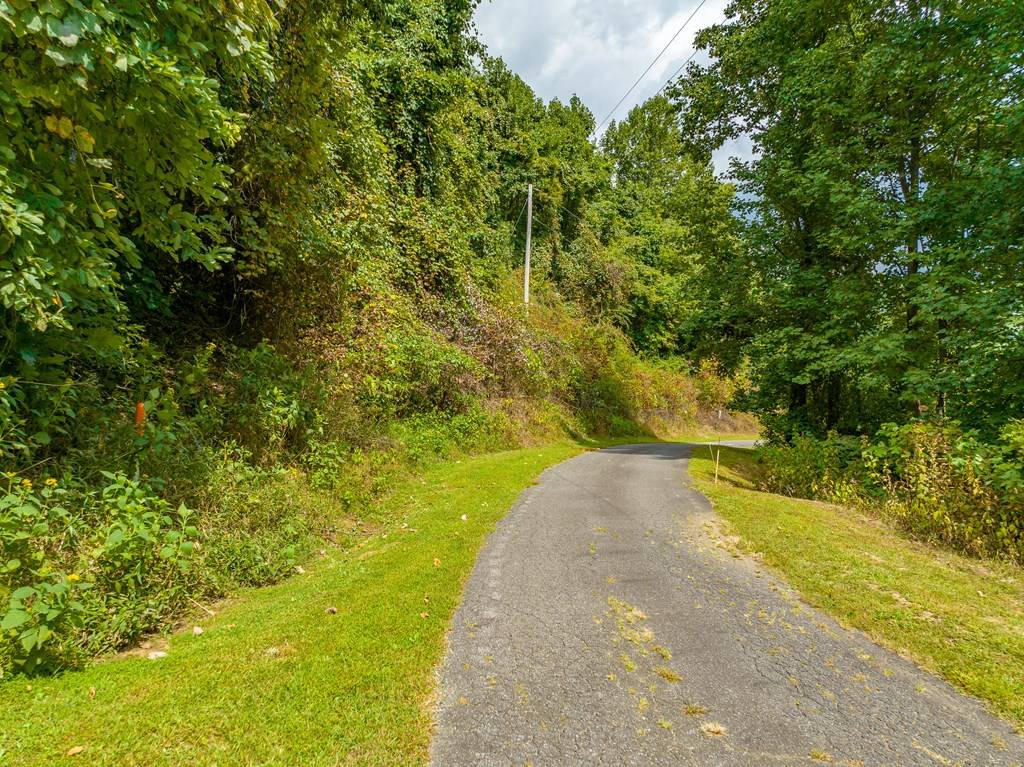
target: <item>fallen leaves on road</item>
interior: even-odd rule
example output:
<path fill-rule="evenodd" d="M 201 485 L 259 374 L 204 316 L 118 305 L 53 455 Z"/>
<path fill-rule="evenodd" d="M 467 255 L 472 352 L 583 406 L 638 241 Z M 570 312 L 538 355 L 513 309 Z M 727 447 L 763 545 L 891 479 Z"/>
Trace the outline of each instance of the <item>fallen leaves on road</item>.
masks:
<path fill-rule="evenodd" d="M 709 737 L 723 737 L 727 732 L 726 728 L 722 724 L 715 722 L 705 722 L 700 725 L 700 729 L 703 734 Z"/>
<path fill-rule="evenodd" d="M 667 681 L 671 683 L 676 683 L 680 681 L 681 677 L 675 670 L 665 666 L 659 666 L 654 669 L 654 672 Z"/>

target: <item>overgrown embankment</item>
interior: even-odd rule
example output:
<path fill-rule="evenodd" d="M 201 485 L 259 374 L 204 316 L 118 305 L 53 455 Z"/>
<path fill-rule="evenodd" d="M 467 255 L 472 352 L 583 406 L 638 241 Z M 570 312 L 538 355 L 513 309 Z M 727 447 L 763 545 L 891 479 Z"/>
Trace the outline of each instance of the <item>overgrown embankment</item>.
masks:
<path fill-rule="evenodd" d="M 5 673 L 59 670 L 79 666 L 92 655 L 110 652 L 168 624 L 200 601 L 215 600 L 240 588 L 273 583 L 296 571 L 317 549 L 345 550 L 381 524 L 376 503 L 397 481 L 438 458 L 547 442 L 572 434 L 666 435 L 686 429 L 750 430 L 750 420 L 717 413 L 732 385 L 707 370 L 693 375 L 638 359 L 618 331 L 585 323 L 557 305 L 535 307 L 530 321 L 492 309 L 460 327 L 469 344 L 457 335 L 451 341 L 412 315 L 377 322 L 356 338 L 343 359 L 307 368 L 265 343 L 251 348 L 205 346 L 187 358 L 148 371 L 163 378 L 147 392 L 138 422 L 127 416 L 135 410 L 131 396 L 99 385 L 68 384 L 62 403 L 74 413 L 74 431 L 60 453 L 46 453 L 39 465 L 4 478 L 0 506 L 4 553 L 2 667 Z"/>
<path fill-rule="evenodd" d="M 823 441 L 799 436 L 790 444 L 771 447 L 762 452 L 765 469 L 760 479 L 761 486 L 773 492 L 865 507 L 880 514 L 914 537 L 942 544 L 973 556 L 1005 558 L 1018 564 L 1024 563 L 1024 420 L 1005 425 L 998 440 L 986 441 L 952 423 L 917 423 L 885 426 L 873 439 L 845 437 L 833 434 Z"/>

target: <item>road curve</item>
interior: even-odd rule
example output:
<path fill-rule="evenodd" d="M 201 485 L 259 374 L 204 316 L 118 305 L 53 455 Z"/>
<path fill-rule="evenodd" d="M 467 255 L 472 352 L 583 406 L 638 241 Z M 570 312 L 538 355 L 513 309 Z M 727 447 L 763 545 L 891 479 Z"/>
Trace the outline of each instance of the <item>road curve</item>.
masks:
<path fill-rule="evenodd" d="M 974 700 L 958 694 L 944 682 L 801 603 L 794 593 L 757 563 L 737 555 L 716 532 L 715 518 L 706 499 L 688 485 L 686 445 L 645 443 L 590 452 L 548 470 L 499 525 L 481 553 L 451 627 L 448 652 L 442 668 L 431 762 L 438 767 L 620 765 L 726 766 L 831 764 L 904 767 L 946 765 L 1018 767 L 1024 763 L 1024 742 Z"/>

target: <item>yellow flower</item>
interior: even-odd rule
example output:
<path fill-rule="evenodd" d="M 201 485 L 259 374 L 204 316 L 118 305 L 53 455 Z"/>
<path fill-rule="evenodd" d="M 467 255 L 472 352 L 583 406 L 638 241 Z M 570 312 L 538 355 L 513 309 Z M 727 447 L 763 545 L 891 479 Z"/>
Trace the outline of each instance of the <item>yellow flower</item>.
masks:
<path fill-rule="evenodd" d="M 47 478 L 45 481 L 46 486 L 52 488 L 56 487 L 58 483 L 55 478 Z"/>
<path fill-rule="evenodd" d="M 76 582 L 80 580 L 80 576 L 74 573 L 67 575 L 67 580 L 70 582 Z"/>
<path fill-rule="evenodd" d="M 6 387 L 6 383 L 5 385 L 4 381 L 0 380 L 0 391 L 4 390 Z"/>
<path fill-rule="evenodd" d="M 33 487 L 33 483 L 28 479 L 23 479 L 20 484 L 24 488 L 27 490 L 31 490 Z"/>

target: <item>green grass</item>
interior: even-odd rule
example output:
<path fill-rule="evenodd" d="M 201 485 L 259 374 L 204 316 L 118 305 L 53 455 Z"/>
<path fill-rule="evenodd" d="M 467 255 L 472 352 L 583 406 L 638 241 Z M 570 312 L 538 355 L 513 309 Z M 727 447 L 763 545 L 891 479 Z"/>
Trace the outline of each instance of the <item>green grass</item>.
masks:
<path fill-rule="evenodd" d="M 707 430 L 701 431 L 687 432 L 677 435 L 673 435 L 671 441 L 680 442 L 705 443 L 713 443 L 718 441 L 751 440 L 755 440 L 759 438 L 760 434 L 756 432 L 740 432 L 736 433 L 718 432 Z"/>
<path fill-rule="evenodd" d="M 205 632 L 195 637 L 189 629 L 171 637 L 164 659 L 116 658 L 58 678 L 20 679 L 0 685 L 0 765 L 307 765 L 399 765 L 424 763 L 428 754 L 431 698 L 435 685 L 435 668 L 443 656 L 445 632 L 481 544 L 516 497 L 546 467 L 580 452 L 579 444 L 559 444 L 452 461 L 429 468 L 419 477 L 400 484 L 382 503 L 380 518 L 393 520 L 382 531 L 349 551 L 332 551 L 280 585 L 242 593 L 219 608 L 216 616 L 196 620 Z M 86 748 L 76 755 L 66 756 L 75 747 Z"/>
<path fill-rule="evenodd" d="M 911 541 L 879 519 L 852 509 L 769 494 L 752 489 L 758 466 L 751 451 L 722 448 L 719 485 L 713 483 L 714 465 L 707 450 L 697 451 L 689 467 L 698 486 L 750 552 L 759 552 L 767 563 L 780 571 L 808 602 L 943 676 L 962 690 L 988 702 L 992 709 L 1024 732 L 1024 571 L 999 562 L 972 559 Z"/>

